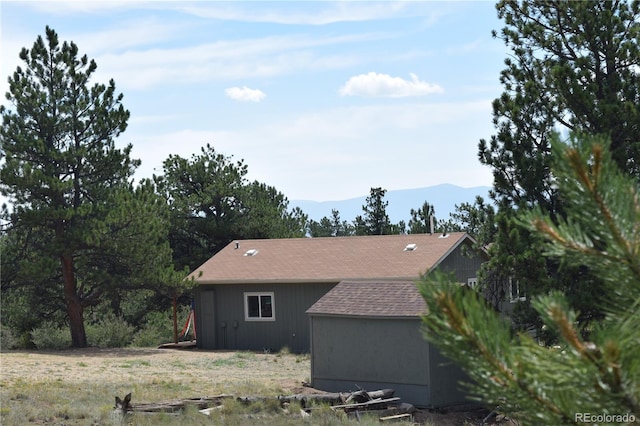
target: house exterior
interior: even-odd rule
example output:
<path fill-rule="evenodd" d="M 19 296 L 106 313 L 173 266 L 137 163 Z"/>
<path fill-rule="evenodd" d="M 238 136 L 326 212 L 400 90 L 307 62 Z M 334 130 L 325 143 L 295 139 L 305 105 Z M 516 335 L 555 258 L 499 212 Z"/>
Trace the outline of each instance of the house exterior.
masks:
<path fill-rule="evenodd" d="M 311 386 L 331 392 L 363 389 L 395 389 L 395 396 L 418 407 L 438 407 L 469 403 L 459 383 L 468 379 L 461 369 L 442 356 L 437 348 L 424 339 L 421 330 L 421 317 L 426 311 L 426 305 L 413 281 L 342 281 L 309 309 L 311 336 Z"/>
<path fill-rule="evenodd" d="M 197 283 L 194 290 L 198 348 L 207 349 L 269 350 L 277 351 L 286 346 L 293 352 L 309 352 L 311 339 L 309 318 L 305 312 L 323 296 L 342 281 L 365 281 L 414 282 L 429 269 L 438 268 L 454 272 L 458 281 L 473 285 L 482 262 L 486 261 L 486 252 L 469 254 L 473 240 L 466 233 L 424 234 L 278 239 L 248 240 L 233 241 L 190 275 Z"/>

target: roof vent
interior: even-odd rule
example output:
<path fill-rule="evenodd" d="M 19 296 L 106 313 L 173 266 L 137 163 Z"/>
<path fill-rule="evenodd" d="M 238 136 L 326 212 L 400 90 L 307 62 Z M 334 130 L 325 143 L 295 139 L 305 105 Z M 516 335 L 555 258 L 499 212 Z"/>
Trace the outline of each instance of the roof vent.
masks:
<path fill-rule="evenodd" d="M 244 256 L 255 256 L 258 252 L 258 250 L 256 249 L 250 249 L 245 252 Z"/>
<path fill-rule="evenodd" d="M 411 243 L 413 244 L 407 244 L 403 251 L 415 251 L 417 248 L 417 244 Z"/>

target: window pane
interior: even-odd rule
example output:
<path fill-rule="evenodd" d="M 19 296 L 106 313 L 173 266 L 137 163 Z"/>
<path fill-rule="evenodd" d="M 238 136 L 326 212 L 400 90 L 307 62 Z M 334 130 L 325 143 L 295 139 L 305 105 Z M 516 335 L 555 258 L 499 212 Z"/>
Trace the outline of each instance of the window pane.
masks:
<path fill-rule="evenodd" d="M 517 284 L 516 284 L 513 282 L 511 282 L 511 297 L 512 299 L 516 299 L 518 297 Z"/>
<path fill-rule="evenodd" d="M 264 296 L 260 296 L 261 308 L 261 317 L 264 318 L 270 318 L 273 316 L 272 313 L 272 300 L 270 295 L 262 295 Z"/>
<path fill-rule="evenodd" d="M 259 300 L 258 296 L 247 296 L 247 310 L 248 310 L 247 314 L 249 318 L 259 318 L 260 316 L 260 311 Z"/>

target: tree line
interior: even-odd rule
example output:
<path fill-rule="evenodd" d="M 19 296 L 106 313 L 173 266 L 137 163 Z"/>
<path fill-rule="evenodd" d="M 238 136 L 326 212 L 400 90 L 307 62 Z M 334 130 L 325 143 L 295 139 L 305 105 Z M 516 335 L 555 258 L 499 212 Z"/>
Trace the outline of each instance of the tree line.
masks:
<path fill-rule="evenodd" d="M 307 221 L 307 232 L 310 237 L 327 237 L 365 235 L 381 235 L 404 234 L 462 232 L 466 232 L 478 240 L 480 245 L 490 241 L 495 231 L 495 207 L 480 196 L 476 197 L 474 203 L 465 202 L 455 206 L 455 212 L 451 213 L 448 219 L 437 219 L 435 207 L 425 200 L 420 208 L 409 210 L 410 218 L 408 223 L 402 220 L 397 223 L 392 223 L 387 213 L 388 202 L 384 198 L 387 191 L 380 187 L 372 187 L 362 207 L 363 214 L 358 215 L 351 222 L 341 219 L 339 210 L 332 208 L 331 217 L 324 216 L 320 221 L 311 220 Z"/>

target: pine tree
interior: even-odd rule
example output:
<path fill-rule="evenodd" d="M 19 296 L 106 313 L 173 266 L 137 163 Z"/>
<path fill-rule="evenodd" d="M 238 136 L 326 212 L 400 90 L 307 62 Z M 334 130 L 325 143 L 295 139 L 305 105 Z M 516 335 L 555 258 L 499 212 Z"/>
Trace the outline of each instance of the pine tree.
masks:
<path fill-rule="evenodd" d="M 640 327 L 640 190 L 636 179 L 621 171 L 611 156 L 608 140 L 585 135 L 572 138 L 568 145 L 557 140 L 552 141 L 554 163 L 553 172 L 567 219 L 558 220 L 539 209 L 520 218 L 521 224 L 544 240 L 545 255 L 567 265 L 588 267 L 604 282 L 602 302 L 606 316 L 587 330 L 580 329 L 577 320 L 578 312 L 572 309 L 565 294 L 556 290 L 534 298 L 532 303 L 545 325 L 557 333 L 559 340 L 557 346 L 544 346 L 525 333 L 514 335 L 510 322 L 496 313 L 474 292 L 460 287 L 440 273 L 428 274 L 418 286 L 428 306 L 428 313 L 423 317 L 426 338 L 438 346 L 444 354 L 464 368 L 473 381 L 469 386 L 475 398 L 525 424 L 571 424 L 588 423 L 609 424 L 632 423 L 640 419 L 640 339 L 637 331 Z M 603 415 L 601 420 L 585 420 L 585 415 Z"/>
<path fill-rule="evenodd" d="M 503 40 L 510 52 L 500 77 L 505 92 L 493 102 L 493 117 L 496 133 L 489 141 L 481 140 L 479 146 L 479 160 L 492 169 L 494 180 L 492 195 L 498 207 L 496 218 L 497 232 L 491 248 L 491 260 L 488 266 L 494 276 L 512 276 L 528 294 L 544 293 L 552 287 L 566 292 L 572 306 L 580 311 L 579 321 L 584 323 L 600 319 L 604 313 L 597 298 L 591 296 L 602 292 L 602 282 L 583 267 L 561 267 L 556 259 L 540 259 L 540 238 L 518 224 L 517 213 L 539 207 L 557 219 L 564 216 L 563 205 L 558 199 L 550 166 L 553 157 L 550 145 L 550 136 L 555 129 L 564 132 L 578 131 L 608 137 L 611 141 L 612 158 L 622 170 L 640 179 L 640 77 L 638 71 L 640 64 L 640 2 L 614 1 L 562 2 L 537 0 L 523 1 L 498 1 L 496 8 L 505 25 L 495 36 Z M 540 319 L 526 304 L 518 309 L 514 318 L 517 322 L 541 325 Z"/>
<path fill-rule="evenodd" d="M 384 200 L 385 195 L 387 191 L 381 188 L 370 188 L 370 194 L 366 199 L 366 204 L 362 206 L 364 215 L 357 215 L 353 222 L 353 227 L 355 235 L 382 235 L 399 234 L 405 232 L 406 225 L 403 220 L 397 224 L 392 224 L 386 211 L 388 205 L 388 201 Z"/>
<path fill-rule="evenodd" d="M 248 167 L 243 160 L 235 161 L 229 156 L 217 152 L 213 146 L 207 144 L 199 153 L 186 158 L 176 155 L 169 156 L 163 163 L 164 175 L 155 177 L 159 193 L 166 199 L 171 211 L 170 242 L 174 255 L 174 262 L 177 269 L 193 270 L 234 239 L 300 237 L 305 235 L 308 218 L 299 208 L 289 211 L 289 200 L 274 187 L 255 181 L 250 183 L 246 178 Z"/>
<path fill-rule="evenodd" d="M 19 267 L 12 276 L 18 280 L 9 284 L 3 274 L 3 289 L 19 283 L 25 286 L 46 285 L 35 293 L 57 294 L 64 305 L 74 347 L 85 347 L 87 343 L 84 325 L 84 309 L 99 303 L 116 286 L 134 287 L 158 285 L 160 281 L 154 274 L 154 265 L 162 268 L 170 253 L 162 237 L 162 205 L 156 203 L 154 192 L 147 184 L 135 190 L 130 182 L 139 161 L 130 158 L 131 144 L 119 150 L 113 141 L 126 129 L 129 113 L 122 105 L 123 94 L 117 94 L 113 79 L 107 85 L 89 82 L 98 65 L 85 55 L 81 56 L 75 42 L 59 44 L 57 32 L 47 26 L 45 40 L 39 35 L 31 50 L 25 48 L 19 53 L 25 68 L 18 67 L 10 78 L 7 98 L 15 109 L 0 107 L 3 123 L 0 135 L 2 180 L 0 190 L 12 202 L 12 211 L 5 210 L 2 215 L 9 225 L 5 232 L 10 235 L 10 241 L 22 241 L 27 258 L 17 259 Z M 36 282 L 26 278 L 33 274 L 39 278 Z"/>
<path fill-rule="evenodd" d="M 438 228 L 437 229 L 438 221 L 435 215 L 435 207 L 425 200 L 421 208 L 417 209 L 411 209 L 410 212 L 411 218 L 408 224 L 409 228 L 407 233 L 411 234 L 426 233 L 438 232 L 442 229 Z"/>
<path fill-rule="evenodd" d="M 323 217 L 319 222 L 312 220 L 309 221 L 308 226 L 311 237 L 320 237 L 343 236 L 353 235 L 355 231 L 352 225 L 345 220 L 341 220 L 339 211 L 336 209 L 332 209 L 331 214 L 331 218 Z"/>

